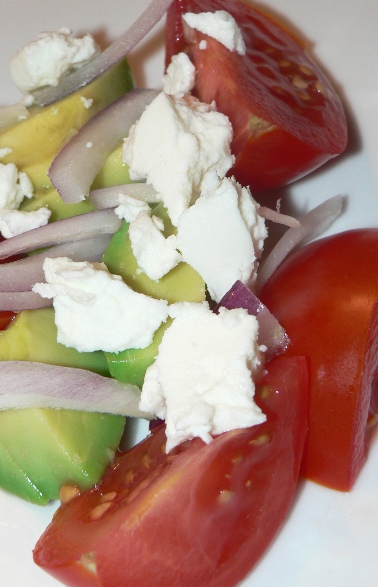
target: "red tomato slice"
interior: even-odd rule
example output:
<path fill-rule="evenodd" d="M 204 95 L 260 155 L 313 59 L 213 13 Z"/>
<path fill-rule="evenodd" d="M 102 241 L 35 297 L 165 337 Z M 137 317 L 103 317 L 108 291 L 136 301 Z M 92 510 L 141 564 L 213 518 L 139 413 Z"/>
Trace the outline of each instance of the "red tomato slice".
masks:
<path fill-rule="evenodd" d="M 273 538 L 285 517 L 294 494 L 307 426 L 307 363 L 303 357 L 294 358 L 278 357 L 269 364 L 268 374 L 256 394 L 256 399 L 268 417 L 266 423 L 247 429 L 238 429 L 219 436 L 206 446 L 199 438 L 188 442 L 165 455 L 165 429 L 161 425 L 143 442 L 117 458 L 98 486 L 60 507 L 51 524 L 37 543 L 34 553 L 35 562 L 67 585 L 79 587 L 145 587 L 150 584 L 156 587 L 231 586 L 237 584 L 255 564 Z"/>
<path fill-rule="evenodd" d="M 194 92 L 201 100 L 208 103 L 215 99 L 218 109 L 228 115 L 234 127 L 233 151 L 236 156 L 236 163 L 231 173 L 244 185 L 250 185 L 253 191 L 267 190 L 300 178 L 345 150 L 347 136 L 346 121 L 341 101 L 326 76 L 308 55 L 303 45 L 277 22 L 245 2 L 238 0 L 176 0 L 168 12 L 166 31 L 166 60 L 168 65 L 173 55 L 181 51 L 187 52 L 197 70 L 196 84 Z M 230 51 L 216 40 L 196 32 L 187 40 L 184 36 L 181 15 L 186 12 L 202 12 L 224 10 L 233 15 L 241 29 L 246 46 L 245 57 Z M 199 48 L 199 42 L 205 38 L 208 46 L 205 50 Z"/>
<path fill-rule="evenodd" d="M 366 458 L 370 426 L 375 421 L 378 405 L 378 390 L 374 377 L 378 364 L 378 282 L 377 262 L 378 258 L 378 229 L 361 229 L 338 234 L 312 243 L 294 253 L 281 265 L 263 289 L 260 297 L 286 330 L 292 342 L 286 353 L 294 355 L 300 352 L 310 358 L 310 394 L 309 433 L 301 472 L 307 477 L 321 484 L 347 492 L 352 486 Z"/>
<path fill-rule="evenodd" d="M 15 313 L 14 313 L 10 311 L 0 311 L 0 330 L 5 330 L 9 325 L 15 316 Z"/>

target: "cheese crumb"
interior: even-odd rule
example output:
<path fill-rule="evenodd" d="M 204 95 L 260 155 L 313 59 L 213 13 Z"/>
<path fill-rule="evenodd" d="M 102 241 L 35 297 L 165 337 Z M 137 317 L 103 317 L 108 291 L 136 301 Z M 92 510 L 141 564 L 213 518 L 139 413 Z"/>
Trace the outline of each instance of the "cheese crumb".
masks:
<path fill-rule="evenodd" d="M 83 96 L 81 96 L 81 100 L 85 108 L 88 109 L 93 105 L 93 98 L 87 98 Z"/>
<path fill-rule="evenodd" d="M 158 280 L 166 274 L 178 264 L 181 260 L 181 254 L 175 249 L 176 242 L 176 238 L 173 234 L 166 239 L 162 232 L 164 225 L 162 220 L 155 216 L 151 218 L 148 212 L 143 211 L 129 224 L 129 236 L 132 250 L 138 265 L 146 274 L 151 280 Z"/>
<path fill-rule="evenodd" d="M 31 198 L 33 195 L 33 186 L 27 174 L 19 171 L 14 163 L 2 164 L 0 162 L 0 210 L 9 209 L 18 209 L 24 197 Z"/>
<path fill-rule="evenodd" d="M 161 92 L 148 106 L 137 123 L 131 128 L 128 138 L 124 140 L 123 158 L 128 165 L 131 179 L 146 179 L 155 189 L 167 209 L 173 225 L 177 226 L 178 218 L 199 192 L 203 178 L 209 170 L 215 170 L 220 177 L 224 177 L 233 164 L 234 158 L 231 153 L 232 127 L 228 117 L 214 110 L 214 106 L 205 104 L 190 96 L 179 98 Z"/>
<path fill-rule="evenodd" d="M 245 55 L 246 49 L 244 41 L 240 30 L 234 18 L 227 11 L 219 10 L 221 11 L 196 13 L 187 13 L 182 16 L 187 25 L 215 39 L 221 43 L 231 51 L 235 51 L 241 55 Z"/>
<path fill-rule="evenodd" d="M 257 260 L 260 256 L 267 233 L 264 219 L 258 215 L 258 206 L 247 189 L 242 187 L 233 179 L 225 178 L 221 180 L 211 173 L 204 180 L 202 193 L 195 203 L 181 215 L 178 223 L 177 246 L 181 253 L 183 260 L 192 266 L 203 278 L 207 286 L 211 298 L 218 302 L 238 279 L 249 285 L 256 279 Z"/>
<path fill-rule="evenodd" d="M 0 210 L 0 231 L 4 238 L 8 239 L 33 229 L 38 228 L 47 224 L 51 214 L 50 210 L 44 207 L 34 211 L 23 211 L 10 209 Z"/>
<path fill-rule="evenodd" d="M 139 213 L 143 211 L 150 214 L 150 208 L 147 202 L 133 196 L 126 194 L 121 193 L 117 195 L 119 204 L 114 210 L 118 218 L 126 220 L 129 223 L 136 219 Z"/>
<path fill-rule="evenodd" d="M 185 53 L 182 52 L 173 56 L 171 61 L 163 78 L 163 91 L 168 94 L 177 96 L 178 98 L 182 97 L 186 94 L 190 93 L 194 86 L 195 82 L 195 68 L 189 58 Z"/>
<path fill-rule="evenodd" d="M 40 33 L 37 38 L 15 54 L 10 60 L 9 64 L 11 77 L 16 86 L 25 94 L 47 85 L 56 86 L 62 76 L 70 70 L 81 66 L 96 55 L 98 49 L 92 36 L 88 34 L 81 38 L 72 37 L 70 29 L 61 29 L 60 31 Z"/>
<path fill-rule="evenodd" d="M 243 309 L 229 310 L 221 307 L 219 315 L 210 311 L 208 305 L 184 302 L 170 306 L 170 315 L 174 320 L 171 326 L 165 331 L 156 360 L 147 370 L 143 384 L 140 405 L 141 409 L 155 414 L 166 421 L 167 452 L 187 439 L 198 437 L 207 443 L 212 440 L 212 436 L 232 429 L 248 427 L 263 422 L 266 418 L 253 399 L 255 388 L 252 377 L 261 369 L 261 352 L 257 343 L 258 323 L 256 318 Z"/>
<path fill-rule="evenodd" d="M 43 266 L 46 283 L 36 283 L 32 289 L 43 297 L 52 298 L 55 311 L 55 320 L 58 331 L 57 341 L 67 346 L 75 348 L 82 353 L 100 350 L 117 353 L 128 348 L 145 348 L 151 344 L 154 333 L 161 324 L 166 321 L 168 314 L 168 304 L 166 300 L 154 299 L 134 291 L 123 282 L 120 276 L 111 274 L 105 265 L 100 263 L 75 262 L 66 257 L 46 258 Z"/>

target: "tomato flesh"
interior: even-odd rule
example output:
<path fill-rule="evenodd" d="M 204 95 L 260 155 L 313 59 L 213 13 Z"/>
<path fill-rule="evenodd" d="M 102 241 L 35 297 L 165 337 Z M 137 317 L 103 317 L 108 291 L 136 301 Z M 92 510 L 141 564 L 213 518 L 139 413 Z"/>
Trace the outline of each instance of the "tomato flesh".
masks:
<path fill-rule="evenodd" d="M 342 152 L 346 148 L 347 132 L 345 114 L 340 100 L 326 76 L 309 56 L 301 43 L 283 27 L 265 14 L 241 0 L 176 0 L 168 11 L 166 31 L 166 64 L 170 62 L 172 55 L 182 51 L 186 51 L 196 68 L 196 84 L 194 92 L 202 101 L 209 103 L 215 100 L 218 109 L 228 115 L 234 128 L 233 151 L 237 160 L 231 172 L 244 185 L 250 185 L 253 191 L 262 191 L 277 187 L 300 178 Z M 246 55 L 242 56 L 229 50 L 214 39 L 195 31 L 184 35 L 181 15 L 187 12 L 203 12 L 225 10 L 235 18 L 242 32 L 246 47 Z M 199 48 L 200 40 L 206 40 L 207 46 L 205 50 Z"/>
<path fill-rule="evenodd" d="M 309 430 L 301 471 L 306 477 L 326 486 L 347 492 L 352 486 L 366 458 L 371 428 L 376 419 L 377 405 L 376 373 L 378 362 L 378 277 L 377 269 L 378 249 L 378 229 L 360 229 L 342 233 L 311 243 L 290 256 L 278 269 L 262 290 L 260 297 L 286 330 L 291 341 L 286 354 L 296 355 L 299 351 L 309 358 L 310 379 Z"/>
<path fill-rule="evenodd" d="M 198 439 L 184 443 L 166 456 L 164 426 L 157 427 L 147 439 L 127 453 L 118 457 L 99 485 L 60 507 L 51 524 L 37 543 L 34 553 L 35 562 L 69 586 L 142 587 L 151 584 L 157 587 L 228 586 L 236 585 L 253 567 L 276 533 L 286 515 L 296 488 L 298 473 L 307 427 L 307 364 L 305 359 L 279 357 L 270 362 L 266 378 L 258 388 L 256 400 L 267 415 L 267 421 L 255 427 L 231 431 L 217 437 L 208 446 Z"/>

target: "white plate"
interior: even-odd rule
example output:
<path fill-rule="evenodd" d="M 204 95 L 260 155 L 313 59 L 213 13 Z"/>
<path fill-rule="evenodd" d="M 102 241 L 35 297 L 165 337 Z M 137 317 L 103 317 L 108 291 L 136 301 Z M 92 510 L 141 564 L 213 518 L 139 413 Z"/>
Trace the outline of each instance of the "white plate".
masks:
<path fill-rule="evenodd" d="M 304 211 L 336 193 L 348 195 L 348 212 L 333 225 L 333 232 L 355 227 L 378 226 L 378 45 L 376 35 L 378 16 L 377 0 L 316 0 L 286 0 L 284 15 L 281 0 L 269 0 L 264 4 L 295 26 L 312 43 L 317 58 L 326 68 L 339 88 L 347 106 L 352 136 L 349 152 L 339 161 L 287 190 L 287 197 L 297 211 Z M 309 483 L 302 484 L 291 513 L 278 537 L 266 555 L 250 576 L 242 583 L 243 587 L 351 587 L 375 584 L 378 568 L 377 554 L 378 534 L 378 446 L 377 442 L 355 487 L 349 494 L 333 492 Z M 130 20 L 134 19 L 147 4 L 147 0 L 108 0 L 67 0 L 63 2 L 40 0 L 13 0 L 2 5 L 0 31 L 0 61 L 1 83 L 0 103 L 9 103 L 20 97 L 12 85 L 6 64 L 11 54 L 43 30 L 55 30 L 68 25 L 77 33 L 88 31 L 107 41 L 122 33 Z M 4 493 L 0 493 L 0 556 L 1 584 L 5 586 L 52 587 L 59 584 L 32 563 L 32 548 L 51 518 L 55 505 L 44 508 L 33 506 Z M 160 85 L 163 62 L 162 56 L 163 36 L 162 24 L 134 54 L 132 62 L 138 84 Z"/>

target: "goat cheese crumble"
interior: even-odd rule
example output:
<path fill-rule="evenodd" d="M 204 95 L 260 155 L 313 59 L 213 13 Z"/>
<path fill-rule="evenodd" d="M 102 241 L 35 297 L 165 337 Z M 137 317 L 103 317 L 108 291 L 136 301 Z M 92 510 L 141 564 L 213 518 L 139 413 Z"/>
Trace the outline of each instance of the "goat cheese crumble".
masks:
<path fill-rule="evenodd" d="M 176 227 L 180 215 L 188 208 L 193 198 L 199 192 L 203 178 L 209 170 L 215 170 L 220 177 L 224 177 L 235 161 L 230 149 L 232 135 L 232 127 L 228 118 L 215 110 L 214 105 L 207 105 L 190 96 L 179 98 L 161 92 L 145 110 L 138 122 L 130 130 L 129 136 L 124 140 L 123 156 L 130 169 L 130 179 L 146 179 L 158 193 L 167 209 L 172 223 Z"/>
<path fill-rule="evenodd" d="M 174 95 L 179 98 L 190 93 L 194 86 L 195 80 L 195 68 L 189 58 L 185 53 L 182 52 L 173 56 L 171 61 L 163 78 L 163 91 L 167 94 Z"/>
<path fill-rule="evenodd" d="M 188 26 L 197 30 L 215 39 L 221 43 L 231 51 L 235 51 L 241 55 L 245 55 L 246 49 L 244 41 L 240 30 L 234 18 L 227 12 L 223 10 L 213 12 L 191 13 L 187 13 L 183 15 L 183 19 Z"/>
<path fill-rule="evenodd" d="M 10 73 L 13 81 L 20 91 L 26 94 L 46 85 L 56 86 L 62 76 L 74 67 L 79 67 L 92 58 L 99 51 L 92 36 L 88 34 L 81 38 L 72 37 L 70 29 L 63 28 L 55 32 L 44 32 L 38 35 L 37 39 L 28 44 L 14 55 L 9 62 Z"/>
<path fill-rule="evenodd" d="M 168 313 L 174 319 L 172 324 L 165 332 L 155 361 L 147 370 L 141 394 L 140 409 L 153 413 L 166 421 L 167 452 L 187 439 L 199 437 L 207 443 L 211 441 L 212 436 L 235 428 L 251 426 L 263 422 L 266 418 L 253 399 L 255 388 L 251 374 L 255 376 L 261 366 L 260 348 L 257 343 L 258 323 L 256 318 L 243 309 L 229 310 L 220 307 L 220 314 L 212 313 L 207 304 L 183 303 L 171 305 Z"/>
<path fill-rule="evenodd" d="M 38 283 L 33 286 L 32 290 L 45 298 L 52 298 L 55 312 L 55 321 L 58 331 L 57 341 L 68 347 L 73 347 L 82 352 L 101 350 L 117 353 L 128 348 L 144 348 L 151 344 L 154 333 L 161 324 L 166 321 L 168 314 L 168 304 L 166 300 L 154 299 L 134 291 L 123 282 L 120 276 L 111 274 L 103 263 L 75 262 L 65 257 L 45 258 L 43 267 L 45 275 L 46 283 Z"/>

